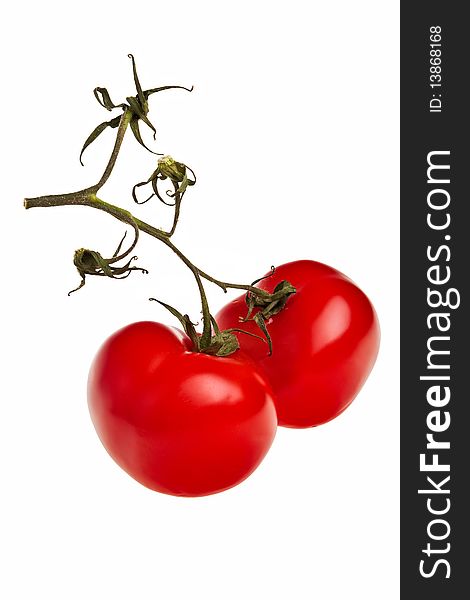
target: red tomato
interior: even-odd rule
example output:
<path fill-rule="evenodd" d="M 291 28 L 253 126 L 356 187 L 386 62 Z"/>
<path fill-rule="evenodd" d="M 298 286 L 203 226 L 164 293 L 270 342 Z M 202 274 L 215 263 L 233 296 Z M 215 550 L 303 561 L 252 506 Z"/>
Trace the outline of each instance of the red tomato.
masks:
<path fill-rule="evenodd" d="M 88 402 L 93 423 L 104 446 L 117 463 L 140 483 L 156 491 L 180 496 L 199 496 L 219 492 L 240 483 L 257 467 L 271 446 L 277 425 L 277 419 L 269 385 L 256 366 L 239 352 L 229 357 L 222 358 L 189 351 L 191 341 L 182 332 L 155 322 L 138 322 L 125 327 L 110 337 L 100 349 L 91 367 L 88 388 Z"/>
<path fill-rule="evenodd" d="M 380 336 L 378 321 L 373 306 L 365 294 L 347 277 L 329 266 L 313 261 L 303 260 L 281 265 L 274 274 L 258 284 L 260 288 L 272 292 L 277 283 L 287 279 L 296 289 L 296 293 L 289 297 L 283 310 L 267 320 L 266 324 L 273 343 L 273 355 L 268 357 L 265 346 L 247 335 L 237 335 L 241 349 L 263 368 L 273 388 L 279 424 L 290 427 L 309 427 L 319 425 L 336 417 L 350 404 L 361 388 L 373 367 L 378 351 Z M 216 320 L 221 328 L 240 327 L 259 334 L 259 329 L 253 321 L 240 324 L 239 318 L 247 315 L 246 297 L 242 296 L 227 304 L 218 314 Z"/>

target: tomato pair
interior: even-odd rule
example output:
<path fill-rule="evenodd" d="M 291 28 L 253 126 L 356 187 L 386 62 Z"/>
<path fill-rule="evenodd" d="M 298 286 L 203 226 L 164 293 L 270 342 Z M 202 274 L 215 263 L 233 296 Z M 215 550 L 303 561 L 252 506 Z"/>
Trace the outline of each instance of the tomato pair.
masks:
<path fill-rule="evenodd" d="M 266 323 L 273 345 L 273 354 L 268 356 L 266 346 L 254 337 L 238 334 L 240 350 L 225 358 L 192 352 L 190 339 L 179 331 L 154 322 L 135 323 L 118 331 L 105 342 L 92 365 L 89 381 L 89 407 L 95 427 L 105 447 L 118 464 L 139 482 L 154 490 L 175 495 L 196 496 L 219 492 L 239 483 L 253 472 L 270 448 L 278 424 L 293 427 L 312 427 L 333 419 L 351 403 L 369 374 L 377 354 L 380 334 L 376 314 L 368 298 L 352 281 L 331 267 L 312 261 L 299 261 L 283 265 L 257 285 L 270 292 L 282 280 L 288 280 L 296 289 L 281 312 L 269 318 Z M 216 317 L 220 329 L 239 327 L 256 334 L 260 332 L 253 321 L 240 322 L 247 314 L 246 298 L 242 296 L 224 307 Z"/>

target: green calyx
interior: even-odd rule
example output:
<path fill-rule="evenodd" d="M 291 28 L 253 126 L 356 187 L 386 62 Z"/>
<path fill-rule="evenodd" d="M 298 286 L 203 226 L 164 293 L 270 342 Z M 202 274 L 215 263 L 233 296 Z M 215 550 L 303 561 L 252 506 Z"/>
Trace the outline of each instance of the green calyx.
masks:
<path fill-rule="evenodd" d="M 222 357 L 232 354 L 239 349 L 239 344 L 235 335 L 229 331 L 223 331 L 212 336 L 210 345 L 203 349 L 199 350 L 207 354 Z"/>
<path fill-rule="evenodd" d="M 282 311 L 285 307 L 288 299 L 291 295 L 296 293 L 296 289 L 288 280 L 283 280 L 277 284 L 272 293 L 261 292 L 257 293 L 256 288 L 247 292 L 245 299 L 248 309 L 246 317 L 242 318 L 240 322 L 254 321 L 266 338 L 269 348 L 269 356 L 273 351 L 272 341 L 267 326 L 266 322 L 275 315 Z M 262 280 L 270 277 L 276 270 L 272 266 L 270 274 L 253 282 L 252 286 Z M 255 308 L 261 309 L 251 316 Z"/>
<path fill-rule="evenodd" d="M 277 284 L 272 293 L 266 296 L 264 295 L 261 296 L 251 291 L 246 294 L 246 301 L 248 308 L 248 312 L 245 320 L 249 319 L 255 307 L 260 307 L 259 314 L 266 320 L 283 310 L 290 295 L 296 293 L 296 288 L 285 279 Z"/>
<path fill-rule="evenodd" d="M 192 351 L 220 357 L 225 357 L 230 355 L 239 349 L 239 343 L 237 338 L 234 334 L 234 332 L 242 333 L 261 340 L 266 341 L 261 337 L 239 328 L 232 328 L 220 331 L 216 321 L 212 315 L 209 315 L 211 326 L 211 334 L 207 341 L 204 340 L 204 336 L 199 335 L 195 328 L 196 324 L 193 323 L 187 314 L 183 314 L 173 307 L 155 298 L 148 299 L 157 302 L 169 311 L 179 321 L 192 343 Z"/>
<path fill-rule="evenodd" d="M 167 177 L 173 181 L 178 182 L 182 182 L 187 179 L 186 174 L 186 166 L 182 163 L 176 161 L 170 156 L 164 156 L 158 160 L 158 166 L 162 177 Z"/>
<path fill-rule="evenodd" d="M 137 226 L 134 241 L 126 252 L 120 253 L 124 241 L 126 237 L 126 232 L 120 242 L 116 250 L 111 258 L 104 258 L 99 252 L 82 248 L 75 251 L 73 261 L 80 275 L 81 279 L 79 286 L 68 293 L 69 295 L 85 286 L 86 275 L 104 276 L 116 279 L 122 279 L 128 277 L 132 271 L 140 271 L 145 274 L 148 274 L 148 270 L 137 266 L 131 266 L 132 262 L 137 259 L 137 256 L 130 257 L 125 264 L 117 265 L 117 263 L 129 256 L 136 245 L 139 237 Z"/>
<path fill-rule="evenodd" d="M 154 195 L 166 205 L 173 206 L 181 202 L 182 198 L 188 187 L 195 185 L 196 181 L 196 177 L 194 171 L 189 167 L 183 163 L 175 161 L 171 156 L 164 156 L 158 159 L 157 168 L 146 181 L 139 182 L 132 188 L 132 197 L 136 203 L 141 204 L 148 202 Z M 152 193 L 144 200 L 138 200 L 136 190 L 141 187 L 145 186 L 151 183 Z M 165 194 L 166 198 L 162 197 L 162 193 L 159 187 L 159 182 L 169 179 L 172 184 L 174 190 L 166 190 Z"/>
<path fill-rule="evenodd" d="M 93 92 L 95 97 L 99 104 L 109 111 L 119 108 L 123 109 L 123 114 L 98 125 L 87 138 L 82 148 L 80 155 L 80 161 L 83 166 L 82 157 L 85 150 L 106 128 L 117 128 L 123 118 L 128 119 L 130 127 L 135 138 L 140 145 L 150 152 L 158 154 L 146 146 L 141 135 L 139 125 L 139 121 L 143 122 L 150 128 L 153 133 L 153 138 L 156 139 L 156 129 L 147 116 L 149 111 L 148 102 L 148 98 L 153 94 L 162 91 L 172 89 L 182 89 L 191 92 L 193 88 L 187 88 L 183 86 L 164 86 L 143 90 L 138 77 L 136 67 L 135 60 L 132 54 L 128 55 L 132 62 L 134 81 L 137 93 L 135 96 L 130 96 L 126 98 L 126 103 L 114 104 L 107 89 L 102 87 L 96 87 Z"/>

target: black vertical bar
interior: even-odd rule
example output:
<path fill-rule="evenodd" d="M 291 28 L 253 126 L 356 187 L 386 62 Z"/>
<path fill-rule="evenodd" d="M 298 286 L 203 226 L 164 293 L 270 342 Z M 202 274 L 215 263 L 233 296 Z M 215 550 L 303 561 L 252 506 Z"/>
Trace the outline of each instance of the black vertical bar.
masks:
<path fill-rule="evenodd" d="M 465 375 L 470 372 L 470 316 L 467 311 L 469 292 L 470 191 L 467 180 L 470 176 L 470 104 L 468 100 L 470 62 L 470 26 L 464 14 L 467 3 L 429 0 L 425 2 L 401 2 L 401 448 L 401 595 L 402 599 L 450 600 L 469 596 L 470 552 L 468 547 L 470 468 L 470 394 Z M 427 466 L 435 459 L 441 469 L 450 466 L 450 471 L 427 471 L 419 467 L 422 453 Z M 439 304 L 439 293 L 429 294 L 429 290 L 441 293 L 443 301 L 453 306 L 429 306 Z M 428 175 L 429 161 L 451 169 L 433 168 Z M 432 446 L 434 442 L 450 443 L 450 448 Z M 430 349 L 446 351 L 450 354 L 430 354 Z M 419 377 L 450 377 L 436 381 Z M 445 404 L 446 387 L 451 399 Z M 428 390 L 434 386 L 434 394 Z"/>

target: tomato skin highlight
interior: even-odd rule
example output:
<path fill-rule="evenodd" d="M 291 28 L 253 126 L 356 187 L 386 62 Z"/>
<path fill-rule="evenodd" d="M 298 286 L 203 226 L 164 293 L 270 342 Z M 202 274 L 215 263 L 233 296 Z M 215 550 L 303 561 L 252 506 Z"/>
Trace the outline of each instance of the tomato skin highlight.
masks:
<path fill-rule="evenodd" d="M 268 451 L 275 436 L 277 420 L 270 387 L 258 368 L 240 352 L 225 358 L 216 357 L 190 351 L 191 342 L 184 333 L 156 322 L 139 322 L 127 326 L 113 334 L 102 346 L 92 364 L 88 384 L 88 403 L 93 423 L 104 446 L 115 461 L 136 480 L 152 490 L 178 496 L 198 496 L 216 493 L 238 484 L 254 471 Z"/>
<path fill-rule="evenodd" d="M 273 355 L 268 357 L 264 346 L 249 336 L 238 335 L 240 346 L 265 372 L 273 388 L 279 425 L 298 428 L 317 426 L 334 418 L 346 409 L 363 386 L 376 360 L 380 341 L 380 329 L 376 313 L 369 299 L 349 278 L 331 267 L 315 261 L 301 260 L 279 266 L 273 275 L 258 283 L 258 287 L 271 292 L 281 280 L 288 280 L 297 290 L 287 301 L 285 308 L 266 322 L 273 344 Z M 225 305 L 216 316 L 220 328 L 241 327 L 253 333 L 260 333 L 254 322 L 240 323 L 239 318 L 248 314 L 244 295 Z"/>

